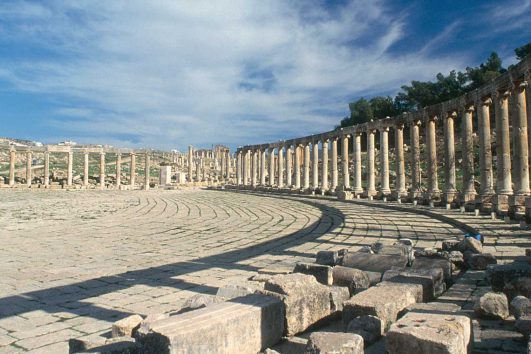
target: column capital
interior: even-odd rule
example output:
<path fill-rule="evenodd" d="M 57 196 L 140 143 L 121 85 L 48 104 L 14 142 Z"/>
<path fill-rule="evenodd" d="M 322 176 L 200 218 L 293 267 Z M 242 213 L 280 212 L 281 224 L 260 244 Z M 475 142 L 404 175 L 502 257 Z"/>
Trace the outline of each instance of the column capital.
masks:
<path fill-rule="evenodd" d="M 439 119 L 440 118 L 436 115 L 428 115 L 426 119 L 426 121 L 432 121 L 437 122 Z"/>
<path fill-rule="evenodd" d="M 382 131 L 389 132 L 390 129 L 389 126 L 385 125 L 380 127 L 379 128 L 378 130 Z"/>
<path fill-rule="evenodd" d="M 465 104 L 464 110 L 465 112 L 470 113 L 474 112 L 475 110 L 475 106 L 472 104 L 467 104 L 466 106 Z"/>
<path fill-rule="evenodd" d="M 528 82 L 524 80 L 521 81 L 515 84 L 515 90 L 521 90 L 521 91 L 525 90 L 528 86 Z"/>
<path fill-rule="evenodd" d="M 411 124 L 415 126 L 421 126 L 422 124 L 422 120 L 419 118 L 414 118 L 416 119 L 412 119 Z"/>
<path fill-rule="evenodd" d="M 501 98 L 506 99 L 510 96 L 510 91 L 506 88 L 502 89 L 496 91 L 497 98 Z"/>
<path fill-rule="evenodd" d="M 481 105 L 484 106 L 490 106 L 492 104 L 492 100 L 490 96 L 488 96 L 481 99 Z"/>

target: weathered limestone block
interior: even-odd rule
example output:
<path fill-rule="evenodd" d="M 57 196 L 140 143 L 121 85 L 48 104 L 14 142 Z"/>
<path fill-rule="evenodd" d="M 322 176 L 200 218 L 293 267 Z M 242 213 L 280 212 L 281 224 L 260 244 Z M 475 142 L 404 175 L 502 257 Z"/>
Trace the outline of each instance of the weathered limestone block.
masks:
<path fill-rule="evenodd" d="M 494 266 L 487 269 L 487 273 L 494 291 L 499 292 L 504 291 L 510 300 L 519 294 L 527 297 L 531 296 L 529 292 L 531 288 L 525 284 L 531 284 L 531 268 L 526 262 L 516 262 L 514 263 Z"/>
<path fill-rule="evenodd" d="M 139 329 L 140 323 L 144 320 L 141 316 L 135 314 L 115 322 L 112 326 L 112 338 L 119 337 L 133 337 L 133 333 L 138 327 Z"/>
<path fill-rule="evenodd" d="M 461 310 L 460 306 L 452 303 L 438 302 L 431 302 L 429 303 L 418 303 L 411 305 L 406 308 L 405 312 L 430 313 L 444 314 L 447 313 L 454 313 Z"/>
<path fill-rule="evenodd" d="M 387 341 L 387 349 L 390 354 L 433 353 L 463 354 L 467 353 L 467 349 L 470 341 L 471 329 L 471 322 L 469 317 L 449 314 L 433 314 L 409 312 L 392 326 L 386 335 Z"/>
<path fill-rule="evenodd" d="M 236 284 L 228 284 L 221 287 L 217 290 L 216 296 L 221 298 L 230 299 L 243 296 L 254 293 L 258 290 L 263 290 L 264 286 L 264 283 L 253 281 L 240 281 Z"/>
<path fill-rule="evenodd" d="M 474 311 L 480 316 L 485 318 L 504 319 L 509 316 L 509 310 L 507 298 L 504 293 L 499 293 L 489 292 L 477 299 L 474 305 Z"/>
<path fill-rule="evenodd" d="M 347 332 L 352 333 L 359 335 L 363 338 L 364 344 L 366 346 L 375 342 L 384 334 L 382 323 L 379 318 L 374 316 L 368 315 L 364 315 L 355 318 L 351 320 L 347 327 Z"/>
<path fill-rule="evenodd" d="M 447 252 L 458 251 L 458 246 L 459 248 L 460 241 L 455 239 L 452 239 L 448 240 L 444 240 L 442 243 L 442 250 Z"/>
<path fill-rule="evenodd" d="M 161 313 L 157 314 L 151 314 L 147 315 L 145 319 L 141 322 L 139 328 L 135 331 L 133 333 L 135 338 L 139 338 L 139 336 L 141 336 L 147 333 L 151 324 L 156 321 L 170 317 L 171 316 L 167 313 Z"/>
<path fill-rule="evenodd" d="M 340 286 L 329 286 L 330 294 L 330 300 L 331 314 L 337 313 L 343 310 L 343 302 L 350 298 L 350 293 L 348 288 Z"/>
<path fill-rule="evenodd" d="M 369 271 L 383 273 L 393 267 L 399 267 L 403 268 L 407 265 L 408 261 L 407 257 L 403 255 L 372 254 L 359 252 L 347 253 L 343 259 L 342 266 L 359 269 L 365 271 Z"/>
<path fill-rule="evenodd" d="M 341 249 L 343 250 L 335 251 L 319 251 L 316 256 L 316 263 L 318 264 L 325 265 L 334 266 L 340 263 L 343 257 L 348 251 L 347 249 Z"/>
<path fill-rule="evenodd" d="M 350 191 L 339 191 L 338 190 L 337 195 L 338 200 L 352 200 L 354 197 L 353 193 Z"/>
<path fill-rule="evenodd" d="M 509 310 L 510 308 L 510 313 L 517 319 L 523 316 L 531 315 L 531 300 L 528 298 L 524 296 L 516 296 L 510 303 Z"/>
<path fill-rule="evenodd" d="M 470 251 L 474 253 L 478 254 L 483 252 L 483 246 L 480 241 L 472 237 L 467 237 L 465 238 L 459 242 L 458 246 L 458 250 L 462 252 L 463 253 L 467 251 Z"/>
<path fill-rule="evenodd" d="M 525 336 L 528 340 L 530 339 L 531 329 L 531 315 L 526 315 L 528 316 L 523 316 L 521 317 L 515 322 L 515 326 L 517 330 Z"/>
<path fill-rule="evenodd" d="M 390 270 L 384 273 L 382 280 L 386 281 L 404 283 L 413 283 L 422 285 L 423 291 L 423 302 L 428 302 L 441 295 L 444 291 L 446 289 L 444 281 L 443 270 L 440 268 L 414 269 L 407 269 L 403 270 L 404 271 Z"/>
<path fill-rule="evenodd" d="M 385 332 L 392 323 L 396 321 L 398 314 L 408 306 L 417 302 L 419 287 L 422 294 L 422 287 L 417 285 L 390 284 L 388 281 L 377 285 L 355 295 L 349 300 L 344 302 L 343 314 L 342 315 L 344 325 L 346 326 L 355 318 L 359 316 L 368 315 L 378 317 L 382 322 L 382 328 Z"/>
<path fill-rule="evenodd" d="M 197 294 L 187 299 L 183 304 L 181 308 L 177 313 L 179 314 L 187 312 L 206 307 L 210 305 L 222 302 L 228 300 L 219 296 L 204 294 Z"/>
<path fill-rule="evenodd" d="M 294 273 L 300 273 L 314 276 L 319 283 L 326 285 L 332 285 L 333 280 L 332 275 L 332 267 L 325 265 L 314 264 L 306 263 L 297 263 L 294 269 Z"/>
<path fill-rule="evenodd" d="M 465 255 L 465 261 L 468 267 L 474 270 L 483 270 L 487 269 L 487 266 L 493 264 L 497 264 L 497 260 L 495 256 L 489 253 L 474 254 L 467 252 Z"/>
<path fill-rule="evenodd" d="M 403 256 L 407 257 L 408 265 L 410 265 L 414 258 L 414 254 L 412 246 L 404 243 L 399 243 L 392 245 L 385 245 L 381 243 L 376 243 L 371 246 L 374 253 L 384 255 L 388 255 Z"/>
<path fill-rule="evenodd" d="M 433 269 L 439 268 L 443 270 L 444 281 L 448 284 L 452 282 L 452 267 L 451 262 L 446 259 L 440 258 L 419 257 L 415 259 L 412 265 L 412 269 Z"/>
<path fill-rule="evenodd" d="M 89 353 L 112 354 L 138 354 L 142 353 L 140 345 L 131 337 L 119 337 L 108 339 L 102 337 L 101 340 L 91 339 L 93 340 L 77 339 L 69 339 L 69 354 L 91 352 Z"/>
<path fill-rule="evenodd" d="M 364 353 L 364 346 L 362 337 L 358 335 L 351 333 L 321 332 L 315 332 L 311 334 L 306 347 L 305 354 L 360 354 Z"/>
<path fill-rule="evenodd" d="M 531 297 L 531 277 L 520 277 L 515 279 L 514 279 L 509 282 L 505 284 L 503 291 L 508 297 L 510 300 L 516 296 L 520 295 L 528 297 Z"/>
<path fill-rule="evenodd" d="M 341 266 L 335 266 L 333 269 L 333 284 L 337 286 L 343 286 L 348 287 L 351 295 L 355 294 L 366 289 L 370 287 L 370 281 L 369 277 L 365 272 L 358 269 Z"/>
<path fill-rule="evenodd" d="M 318 283 L 314 276 L 295 273 L 286 275 L 278 275 L 271 278 L 265 285 L 265 290 L 284 295 L 285 314 L 286 324 L 286 335 L 290 336 L 303 331 L 320 320 L 330 315 L 330 292 L 328 287 Z"/>
<path fill-rule="evenodd" d="M 193 353 L 256 353 L 274 345 L 280 340 L 284 330 L 284 307 L 281 301 L 273 297 L 257 294 L 253 294 L 220 303 L 214 304 L 205 308 L 156 321 L 150 325 L 148 332 L 139 338 L 146 354 Z"/>
<path fill-rule="evenodd" d="M 365 271 L 364 270 L 365 274 L 369 277 L 370 285 L 373 286 L 381 282 L 383 274 L 379 272 Z"/>
<path fill-rule="evenodd" d="M 465 264 L 464 257 L 464 255 L 459 251 L 452 251 L 448 253 L 447 259 L 453 264 L 454 268 L 463 268 Z"/>

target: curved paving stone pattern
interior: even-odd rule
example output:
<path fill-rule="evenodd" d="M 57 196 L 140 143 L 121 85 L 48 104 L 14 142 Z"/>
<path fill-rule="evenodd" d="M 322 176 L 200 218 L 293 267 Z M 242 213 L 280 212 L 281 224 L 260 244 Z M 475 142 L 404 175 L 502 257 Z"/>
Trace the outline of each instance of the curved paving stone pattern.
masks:
<path fill-rule="evenodd" d="M 61 192 L 17 190 L 1 191 L 0 225 L 0 353 L 13 353 L 29 351 L 37 353 L 67 353 L 67 339 L 74 337 L 97 336 L 110 332 L 111 323 L 132 313 L 143 314 L 169 312 L 178 309 L 183 300 L 197 293 L 215 293 L 218 286 L 256 274 L 259 268 L 285 265 L 312 258 L 318 250 L 348 248 L 353 249 L 379 241 L 391 244 L 399 236 L 413 239 L 416 247 L 432 247 L 443 239 L 463 233 L 451 225 L 420 215 L 328 200 L 308 200 L 295 197 L 268 197 L 246 194 L 199 190 L 177 191 L 69 191 Z"/>

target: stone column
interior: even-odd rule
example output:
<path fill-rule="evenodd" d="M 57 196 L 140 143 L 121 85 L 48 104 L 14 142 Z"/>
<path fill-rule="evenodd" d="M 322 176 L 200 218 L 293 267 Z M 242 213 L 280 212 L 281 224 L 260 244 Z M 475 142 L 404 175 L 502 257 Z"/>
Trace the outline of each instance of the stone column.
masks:
<path fill-rule="evenodd" d="M 309 143 L 305 143 L 304 146 L 304 163 L 303 168 L 304 166 L 304 172 L 303 189 L 309 189 L 310 185 L 310 148 Z"/>
<path fill-rule="evenodd" d="M 381 196 L 386 196 L 391 194 L 389 178 L 389 154 L 388 139 L 389 127 L 381 127 L 380 130 L 380 184 L 381 182 L 380 192 Z"/>
<path fill-rule="evenodd" d="M 116 187 L 119 188 L 120 188 L 121 182 L 121 154 L 122 153 L 118 152 L 116 154 Z"/>
<path fill-rule="evenodd" d="M 456 201 L 457 194 L 456 183 L 455 154 L 455 145 L 454 122 L 458 114 L 454 111 L 452 112 L 448 112 L 444 121 L 444 132 L 445 140 L 444 138 L 445 158 L 445 199 L 446 203 L 450 204 Z"/>
<path fill-rule="evenodd" d="M 263 186 L 267 185 L 266 184 L 266 150 L 265 148 L 259 153 L 261 154 L 260 163 L 260 184 Z"/>
<path fill-rule="evenodd" d="M 193 182 L 193 149 L 192 145 L 189 145 L 188 154 L 188 176 L 189 182 Z"/>
<path fill-rule="evenodd" d="M 462 141 L 461 143 L 463 151 L 462 161 L 463 175 L 463 186 L 462 201 L 466 204 L 475 201 L 476 192 L 474 182 L 474 155 L 473 132 L 473 118 L 474 106 L 468 105 L 465 109 L 462 116 Z"/>
<path fill-rule="evenodd" d="M 328 154 L 329 146 L 328 139 L 323 139 L 322 144 L 322 168 L 321 189 L 322 191 L 326 191 L 329 189 L 328 184 Z"/>
<path fill-rule="evenodd" d="M 333 193 L 336 189 L 338 185 L 338 157 L 337 142 L 338 138 L 334 137 L 333 139 L 332 137 L 332 169 L 331 173 L 332 181 L 331 190 Z"/>
<path fill-rule="evenodd" d="M 411 199 L 418 199 L 421 195 L 421 178 L 420 155 L 420 130 L 421 120 L 415 120 L 411 122 L 410 140 L 411 138 L 411 167 L 412 177 L 411 196 L 410 194 Z"/>
<path fill-rule="evenodd" d="M 254 187 L 258 186 L 257 185 L 257 174 L 258 156 L 258 151 L 254 150 L 252 153 L 252 162 L 251 181 L 251 185 Z"/>
<path fill-rule="evenodd" d="M 226 180 L 229 181 L 230 177 L 230 165 L 231 161 L 230 152 L 228 149 L 225 153 L 226 157 L 225 159 L 226 161 L 226 168 L 225 172 Z"/>
<path fill-rule="evenodd" d="M 278 179 L 277 183 L 279 188 L 282 188 L 284 185 L 284 180 L 283 175 L 284 169 L 283 162 L 284 164 L 283 153 L 283 146 L 279 146 L 278 149 Z"/>
<path fill-rule="evenodd" d="M 343 185 L 345 189 L 349 189 L 350 187 L 350 181 L 349 164 L 349 160 L 348 143 L 349 135 L 344 135 L 342 138 L 342 163 L 343 181 Z"/>
<path fill-rule="evenodd" d="M 131 153 L 130 154 L 131 163 L 130 168 L 130 184 L 131 188 L 134 188 L 135 184 L 136 168 L 136 156 L 133 152 Z"/>
<path fill-rule="evenodd" d="M 516 172 L 515 189 L 514 194 L 520 196 L 530 194 L 529 181 L 529 165 L 528 161 L 529 153 L 529 148 L 527 118 L 526 95 L 527 82 L 523 81 L 517 85 L 514 92 L 515 96 L 515 114 L 513 122 L 514 140 L 514 157 L 515 163 L 519 168 L 517 174 Z"/>
<path fill-rule="evenodd" d="M 106 153 L 102 152 L 100 154 L 100 189 L 104 189 L 105 185 L 105 154 Z"/>
<path fill-rule="evenodd" d="M 147 153 L 145 155 L 145 179 L 144 188 L 145 190 L 149 190 L 150 188 L 150 155 L 151 154 Z"/>
<path fill-rule="evenodd" d="M 354 179 L 354 183 L 353 190 L 355 194 L 363 194 L 362 179 L 362 172 L 361 149 L 361 132 L 355 132 L 353 136 L 353 147 Z"/>
<path fill-rule="evenodd" d="M 67 154 L 68 165 L 67 166 L 67 186 L 72 186 L 73 182 L 73 153 L 71 149 Z"/>
<path fill-rule="evenodd" d="M 225 162 L 226 164 L 225 154 L 222 150 L 221 153 L 221 158 L 220 175 L 220 181 L 224 181 L 225 179 L 225 173 L 224 175 L 225 169 Z M 200 154 L 203 156 L 204 151 Z M 254 157 L 254 152 L 253 155 Z"/>
<path fill-rule="evenodd" d="M 32 153 L 31 151 L 27 151 L 26 156 L 26 183 L 29 188 L 31 186 L 32 174 L 32 169 L 31 171 L 32 163 Z"/>
<path fill-rule="evenodd" d="M 10 149 L 10 156 L 9 175 L 9 184 L 10 186 L 14 186 L 15 184 L 15 166 L 16 156 L 16 152 L 14 149 Z"/>
<path fill-rule="evenodd" d="M 249 172 L 248 168 L 249 162 L 248 156 L 249 152 L 250 151 L 246 150 L 245 151 L 243 155 L 243 185 L 246 186 L 249 184 Z"/>
<path fill-rule="evenodd" d="M 201 175 L 200 171 L 201 163 L 201 158 L 199 157 L 197 158 L 196 159 L 196 163 L 195 168 L 196 166 L 195 175 L 195 179 L 197 182 L 201 182 Z M 217 170 L 216 173 L 218 172 Z"/>
<path fill-rule="evenodd" d="M 275 157 L 274 148 L 269 148 L 269 183 L 272 188 L 275 184 Z"/>
<path fill-rule="evenodd" d="M 237 159 L 236 174 L 237 184 L 239 187 L 242 183 L 242 175 L 241 171 L 242 167 L 242 154 L 241 150 L 238 150 L 237 153 Z"/>
<path fill-rule="evenodd" d="M 486 98 L 481 101 L 480 108 L 478 112 L 478 122 L 479 138 L 480 152 L 479 156 L 480 174 L 480 193 L 482 200 L 482 205 L 490 209 L 491 203 L 491 198 L 494 193 L 493 184 L 492 154 L 491 147 L 490 109 L 489 108 L 492 103 L 491 98 Z"/>
<path fill-rule="evenodd" d="M 294 184 L 296 189 L 300 189 L 301 187 L 300 174 L 300 149 L 298 144 L 294 145 L 295 155 L 294 167 L 295 173 L 295 184 Z"/>
<path fill-rule="evenodd" d="M 367 189 L 365 193 L 367 197 L 373 196 L 377 194 L 375 186 L 375 129 L 369 128 L 367 132 Z"/>
<path fill-rule="evenodd" d="M 319 188 L 319 183 L 318 185 L 319 177 L 318 179 L 319 174 L 318 169 L 319 155 L 318 146 L 318 142 L 313 142 L 312 145 L 312 189 L 315 190 Z"/>
<path fill-rule="evenodd" d="M 292 188 L 292 157 L 293 159 L 291 145 L 287 145 L 286 148 L 286 184 L 288 188 Z"/>
<path fill-rule="evenodd" d="M 394 131 L 395 133 L 395 163 L 396 169 L 395 194 L 398 199 L 407 195 L 406 182 L 405 164 L 404 147 L 404 139 L 403 135 L 404 129 L 404 124 L 400 121 L 395 127 Z"/>
<path fill-rule="evenodd" d="M 45 151 L 44 154 L 44 184 L 47 188 L 49 185 L 49 151 Z"/>
<path fill-rule="evenodd" d="M 497 165 L 497 175 L 496 192 L 497 194 L 494 199 L 495 208 L 499 212 L 504 213 L 508 211 L 508 197 L 513 194 L 512 184 L 511 165 L 510 137 L 509 122 L 509 115 L 508 98 L 510 94 L 508 90 L 503 90 L 497 93 L 496 102 L 496 113 L 495 118 L 496 122 L 496 143 Z"/>
<path fill-rule="evenodd" d="M 89 154 L 90 153 L 86 152 L 84 154 L 84 173 L 83 182 L 83 186 L 87 187 L 89 182 L 88 183 L 89 177 Z"/>
<path fill-rule="evenodd" d="M 436 144 L 436 126 L 437 116 L 428 117 L 426 131 L 426 147 L 427 169 L 427 174 L 428 178 L 427 185 L 427 199 L 430 200 L 437 199 L 440 195 L 440 191 L 438 187 L 437 163 Z"/>

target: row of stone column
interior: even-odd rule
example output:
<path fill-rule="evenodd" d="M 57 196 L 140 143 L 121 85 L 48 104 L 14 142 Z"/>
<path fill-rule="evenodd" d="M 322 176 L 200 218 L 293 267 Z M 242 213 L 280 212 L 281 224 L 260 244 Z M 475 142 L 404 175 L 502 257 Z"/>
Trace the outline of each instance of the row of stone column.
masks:
<path fill-rule="evenodd" d="M 213 156 L 215 163 L 214 169 L 218 177 L 220 177 L 221 181 L 228 181 L 230 177 L 231 163 L 232 160 L 229 149 L 218 150 L 220 151 L 211 152 L 207 151 L 207 153 L 201 156 Z M 188 151 L 187 168 L 188 166 L 188 180 L 189 182 L 205 180 L 206 179 L 205 175 L 206 171 L 205 164 L 205 157 L 198 157 L 194 151 L 193 146 L 190 145 Z M 194 172 L 194 165 L 195 167 L 195 175 Z"/>
<path fill-rule="evenodd" d="M 414 199 L 444 200 L 448 203 L 480 203 L 504 211 L 511 207 L 523 208 L 526 196 L 530 194 L 529 167 L 529 146 L 531 142 L 528 137 L 531 124 L 527 109 L 527 81 L 514 82 L 511 89 L 499 90 L 449 111 L 427 112 L 422 119 L 409 119 L 407 115 L 400 119 L 386 119 L 351 128 L 351 133 L 341 132 L 335 137 L 265 148 L 251 147 L 239 149 L 237 157 L 237 183 L 244 185 L 266 185 L 266 153 L 269 157 L 268 186 L 310 189 L 335 190 L 338 186 L 338 141 L 342 144 L 341 168 L 343 176 L 343 186 L 357 194 L 372 196 L 379 194 L 383 196 L 393 195 L 399 198 L 408 196 Z M 461 145 L 462 152 L 463 188 L 459 194 L 456 188 L 455 119 L 461 117 L 462 128 Z M 444 133 L 444 166 L 445 184 L 443 192 L 439 189 L 437 159 L 437 124 L 442 124 Z M 491 149 L 490 107 L 494 104 L 497 165 L 496 188 L 494 190 L 493 165 L 493 155 Z M 475 183 L 474 138 L 474 112 L 476 112 L 479 141 L 479 170 L 480 190 L 476 191 Z M 394 132 L 395 149 L 395 180 L 394 191 L 390 190 L 389 133 L 392 128 Z M 406 188 L 406 157 L 404 151 L 404 130 L 407 125 L 410 130 L 410 152 L 408 157 L 411 169 L 409 194 Z M 362 185 L 361 134 L 366 134 L 367 146 L 365 189 Z M 380 139 L 379 149 L 380 163 L 379 176 L 376 176 L 375 162 L 375 135 L 378 131 Z M 351 188 L 349 172 L 350 163 L 348 147 L 351 136 L 353 149 L 353 185 Z M 421 127 L 425 130 L 425 155 L 421 157 L 420 146 Z M 425 162 L 427 182 L 424 190 L 421 181 L 421 162 Z M 322 158 L 321 175 L 318 170 L 319 156 L 319 144 L 321 144 Z M 376 177 L 380 179 L 380 189 L 376 191 Z M 511 135 L 510 126 L 512 126 L 513 149 L 511 152 Z M 331 145 L 331 156 L 329 165 L 329 145 Z M 284 150 L 287 155 L 284 163 Z M 330 174 L 331 182 L 327 182 Z"/>
<path fill-rule="evenodd" d="M 15 172 L 16 150 L 10 150 L 9 175 L 9 186 L 15 186 Z M 28 187 L 32 185 L 32 151 L 26 151 L 26 183 Z M 73 186 L 73 151 L 67 152 L 67 186 Z M 44 186 L 49 186 L 50 182 L 49 178 L 50 174 L 49 168 L 50 156 L 50 151 L 44 151 Z M 105 167 L 106 165 L 105 152 L 100 152 L 100 181 L 99 185 L 102 190 L 105 186 Z M 130 159 L 130 181 L 129 185 L 134 186 L 136 173 L 136 153 L 129 153 Z M 89 184 L 89 152 L 84 152 L 83 183 L 86 188 Z M 116 179 L 115 183 L 118 188 L 121 184 L 121 153 L 116 153 Z M 150 154 L 145 153 L 145 181 L 144 188 L 149 189 Z"/>

